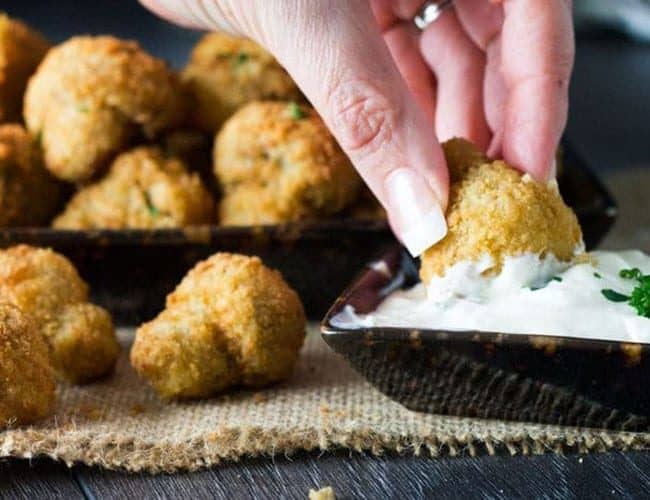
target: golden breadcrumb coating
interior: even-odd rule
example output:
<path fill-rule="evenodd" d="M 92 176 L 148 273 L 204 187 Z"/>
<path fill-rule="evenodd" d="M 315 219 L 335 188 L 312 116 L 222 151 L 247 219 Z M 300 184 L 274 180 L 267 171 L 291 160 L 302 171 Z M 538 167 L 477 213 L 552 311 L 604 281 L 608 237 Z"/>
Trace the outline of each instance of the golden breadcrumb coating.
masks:
<path fill-rule="evenodd" d="M 361 185 L 361 179 L 318 115 L 311 108 L 293 103 L 265 101 L 248 104 L 229 119 L 216 138 L 214 157 L 215 174 L 224 193 L 224 197 L 220 207 L 220 222 L 225 225 L 241 225 L 265 223 L 278 223 L 326 217 L 342 211 L 356 199 Z"/>
<path fill-rule="evenodd" d="M 582 234 L 576 215 L 563 201 L 555 183 L 543 184 L 509 166 L 502 161 L 491 162 L 470 143 L 461 139 L 452 139 L 443 145 L 450 172 L 451 186 L 447 213 L 448 233 L 446 237 L 426 251 L 422 257 L 420 274 L 423 281 L 428 283 L 433 276 L 442 276 L 450 266 L 463 261 L 476 261 L 486 254 L 493 258 L 493 267 L 487 270 L 488 274 L 500 271 L 505 257 L 531 253 L 543 256 L 551 254 L 561 261 L 569 261 L 573 259 L 576 250 L 582 242 Z"/>
<path fill-rule="evenodd" d="M 49 347 L 41 332 L 31 318 L 14 305 L 7 302 L 0 302 L 0 431 L 3 427 L 30 423 L 48 416 L 53 410 L 56 398 L 55 373 L 51 363 Z"/>
<path fill-rule="evenodd" d="M 97 182 L 81 189 L 70 201 L 63 213 L 54 220 L 53 227 L 61 229 L 112 229 L 135 228 L 166 228 L 205 224 L 214 220 L 214 200 L 203 184 L 198 173 L 190 173 L 181 160 L 166 157 L 160 149 L 152 147 L 140 147 L 117 157 L 106 176 Z"/>
<path fill-rule="evenodd" d="M 183 78 L 196 100 L 195 118 L 198 125 L 208 132 L 214 133 L 241 106 L 254 100 L 302 100 L 301 93 L 289 75 L 268 52 L 252 41 L 219 33 L 212 33 L 204 36 L 193 49 L 190 60 L 183 72 Z"/>
<path fill-rule="evenodd" d="M 147 379 L 163 398 L 196 398 L 207 397 L 234 385 L 259 387 L 287 378 L 291 373 L 304 339 L 306 323 L 304 311 L 299 297 L 287 284 L 279 273 L 264 266 L 259 258 L 225 253 L 219 253 L 197 264 L 167 298 L 166 309 L 153 320 L 142 325 L 137 331 L 131 354 L 132 365 L 141 376 Z"/>
<path fill-rule="evenodd" d="M 83 383 L 112 372 L 120 350 L 110 316 L 105 310 L 88 302 L 88 288 L 73 266 L 65 257 L 50 250 L 21 245 L 0 251 L 0 297 L 16 305 L 33 320 L 51 346 L 54 364 L 61 377 L 75 383 Z"/>
<path fill-rule="evenodd" d="M 42 153 L 33 139 L 22 126 L 13 124 L 0 125 L 0 227 L 17 226 L 33 226 L 46 225 L 51 219 L 59 208 L 63 199 L 63 185 L 52 176 L 44 167 L 42 161 Z"/>
<path fill-rule="evenodd" d="M 184 120 L 187 109 L 187 97 L 178 78 L 164 62 L 151 56 L 142 50 L 137 43 L 106 36 L 92 37 L 73 37 L 50 51 L 29 83 L 25 98 L 25 119 L 28 129 L 36 136 L 40 137 L 44 150 L 46 166 L 61 179 L 77 182 L 89 179 L 115 155 L 138 136 L 153 138 L 164 130 L 178 125 Z"/>
<path fill-rule="evenodd" d="M 0 122 L 18 122 L 22 116 L 23 97 L 28 80 L 49 49 L 49 43 L 39 34 L 20 21 L 10 18 L 5 14 L 0 12 Z"/>

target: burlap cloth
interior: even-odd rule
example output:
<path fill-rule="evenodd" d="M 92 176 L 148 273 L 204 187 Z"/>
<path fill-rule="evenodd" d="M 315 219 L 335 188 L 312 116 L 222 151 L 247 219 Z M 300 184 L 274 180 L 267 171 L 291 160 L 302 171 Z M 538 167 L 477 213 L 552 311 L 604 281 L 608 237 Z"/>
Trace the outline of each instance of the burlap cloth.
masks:
<path fill-rule="evenodd" d="M 60 387 L 57 415 L 39 425 L 0 432 L 0 456 L 30 458 L 43 455 L 68 462 L 153 472 L 197 469 L 244 456 L 286 454 L 299 450 L 324 450 L 341 447 L 378 453 L 389 451 L 446 455 L 506 452 L 529 453 L 639 449 L 650 447 L 650 433 L 629 433 L 427 415 L 409 411 L 380 394 L 351 369 L 344 360 L 330 350 L 318 336 L 316 324 L 312 326 L 294 376 L 284 384 L 262 392 L 239 392 L 196 403 L 163 403 L 137 378 L 126 357 L 133 330 L 119 331 L 125 349 L 112 378 L 84 387 Z M 616 247 L 627 242 L 648 249 L 650 223 L 645 198 L 639 197 L 628 211 L 623 206 L 621 218 L 625 231 L 614 230 L 607 246 Z M 645 169 L 643 177 L 639 172 L 610 182 L 620 200 L 635 200 L 634 189 L 640 192 L 650 171 Z M 630 218 L 639 221 L 630 227 Z"/>

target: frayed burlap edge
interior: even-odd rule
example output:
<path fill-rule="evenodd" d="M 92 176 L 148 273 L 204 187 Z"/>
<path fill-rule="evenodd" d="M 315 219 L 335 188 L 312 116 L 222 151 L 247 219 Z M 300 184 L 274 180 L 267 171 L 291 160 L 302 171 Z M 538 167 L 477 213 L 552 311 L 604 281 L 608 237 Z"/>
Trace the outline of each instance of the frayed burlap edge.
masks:
<path fill-rule="evenodd" d="M 236 461 L 244 457 L 285 456 L 301 451 L 346 449 L 380 455 L 389 452 L 437 457 L 467 455 L 472 456 L 505 453 L 512 455 L 523 455 L 553 453 L 581 453 L 613 451 L 642 450 L 650 448 L 650 434 L 620 433 L 572 429 L 510 435 L 489 431 L 483 436 L 470 435 L 417 437 L 407 436 L 399 437 L 371 432 L 350 432 L 309 430 L 300 435 L 280 429 L 270 433 L 268 429 L 250 428 L 245 430 L 235 429 L 219 432 L 206 439 L 190 440 L 184 443 L 174 443 L 173 448 L 164 442 L 150 442 L 121 438 L 119 434 L 91 435 L 63 435 L 58 439 L 51 439 L 51 433 L 34 430 L 23 431 L 18 438 L 9 433 L 0 440 L 0 456 L 29 459 L 47 457 L 64 462 L 70 466 L 79 463 L 135 472 L 159 473 L 164 472 L 191 471 L 219 464 L 224 461 Z"/>

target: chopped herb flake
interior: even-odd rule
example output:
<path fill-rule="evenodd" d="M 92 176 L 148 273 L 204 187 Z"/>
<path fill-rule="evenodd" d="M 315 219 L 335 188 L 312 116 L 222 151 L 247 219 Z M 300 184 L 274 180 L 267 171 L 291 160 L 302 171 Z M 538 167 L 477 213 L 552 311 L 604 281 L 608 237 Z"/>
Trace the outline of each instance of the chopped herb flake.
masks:
<path fill-rule="evenodd" d="M 555 276 L 551 279 L 554 281 L 562 282 L 563 280 L 564 279 L 558 276 Z"/>
<path fill-rule="evenodd" d="M 624 269 L 619 272 L 619 276 L 625 279 L 640 279 L 643 275 L 639 268 L 634 268 L 632 269 Z"/>
<path fill-rule="evenodd" d="M 595 275 L 593 276 L 599 279 L 602 279 L 602 276 L 597 272 L 596 272 L 592 275 Z"/>
<path fill-rule="evenodd" d="M 77 110 L 81 113 L 88 113 L 89 111 L 89 107 L 85 104 L 80 104 L 77 108 Z"/>
<path fill-rule="evenodd" d="M 154 205 L 148 192 L 145 190 L 144 192 L 143 190 L 143 195 L 147 209 L 151 217 L 155 218 L 159 216 L 160 212 L 156 206 Z"/>
<path fill-rule="evenodd" d="M 240 66 L 244 64 L 248 61 L 250 56 L 247 53 L 241 52 L 233 56 L 233 60 L 232 61 L 235 68 Z"/>
<path fill-rule="evenodd" d="M 604 289 L 600 291 L 604 297 L 609 300 L 613 302 L 624 302 L 629 301 L 630 297 L 610 289 Z"/>
<path fill-rule="evenodd" d="M 298 104 L 294 102 L 290 102 L 288 107 L 289 109 L 289 113 L 292 119 L 296 120 L 300 120 L 304 118 L 305 114 L 301 108 Z"/>

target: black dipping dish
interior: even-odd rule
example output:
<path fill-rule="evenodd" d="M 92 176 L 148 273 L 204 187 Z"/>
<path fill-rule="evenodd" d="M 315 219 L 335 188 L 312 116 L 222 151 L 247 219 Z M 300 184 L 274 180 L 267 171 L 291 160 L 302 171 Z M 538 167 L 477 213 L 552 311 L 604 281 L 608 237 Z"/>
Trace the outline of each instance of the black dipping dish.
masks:
<path fill-rule="evenodd" d="M 419 281 L 418 264 L 404 249 L 394 247 L 368 266 L 353 284 L 333 305 L 321 324 L 322 336 L 330 347 L 347 358 L 354 368 L 383 393 L 411 410 L 429 413 L 633 431 L 650 430 L 650 393 L 647 382 L 650 371 L 650 344 L 629 344 L 620 342 L 532 335 L 518 335 L 471 331 L 443 331 L 382 327 L 351 329 L 337 327 L 332 319 L 348 305 L 363 314 L 371 312 L 395 289 L 409 288 Z M 588 248 L 595 246 L 608 230 L 616 215 L 616 207 L 603 187 L 582 167 L 576 172 L 571 171 L 580 165 L 574 155 L 567 155 L 564 176 L 571 180 L 561 184 L 565 200 L 574 207 L 581 223 Z"/>

